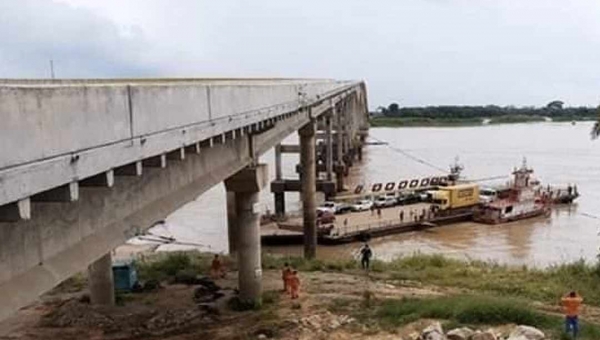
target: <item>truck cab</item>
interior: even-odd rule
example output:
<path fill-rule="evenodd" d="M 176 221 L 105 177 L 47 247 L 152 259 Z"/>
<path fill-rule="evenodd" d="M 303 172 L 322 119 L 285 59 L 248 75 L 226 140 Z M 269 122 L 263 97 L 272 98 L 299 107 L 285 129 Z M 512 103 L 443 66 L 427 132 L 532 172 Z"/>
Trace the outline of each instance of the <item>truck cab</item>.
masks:
<path fill-rule="evenodd" d="M 436 207 L 436 210 L 445 210 L 449 208 L 449 194 L 447 191 L 443 190 L 436 190 L 438 191 L 433 191 L 429 193 L 432 206 Z"/>

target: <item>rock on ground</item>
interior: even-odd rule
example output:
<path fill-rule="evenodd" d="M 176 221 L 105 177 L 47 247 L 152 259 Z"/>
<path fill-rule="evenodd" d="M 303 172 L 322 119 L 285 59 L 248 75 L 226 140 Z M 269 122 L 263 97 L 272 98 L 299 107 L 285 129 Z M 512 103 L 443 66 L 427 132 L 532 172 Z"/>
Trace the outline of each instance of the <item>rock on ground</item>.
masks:
<path fill-rule="evenodd" d="M 545 339 L 545 334 L 537 328 L 529 326 L 520 325 L 513 330 L 509 336 L 508 340 L 541 340 Z"/>
<path fill-rule="evenodd" d="M 453 329 L 446 334 L 447 339 L 450 340 L 467 340 L 471 339 L 471 337 L 475 332 L 469 328 L 465 327 L 454 329 Z"/>
<path fill-rule="evenodd" d="M 472 337 L 468 340 L 496 340 L 498 339 L 494 333 L 490 331 L 486 331 L 484 332 L 478 332 L 472 335 Z"/>
<path fill-rule="evenodd" d="M 422 331 L 421 336 L 420 334 L 419 340 L 446 340 L 442 327 L 440 322 L 434 322 Z"/>

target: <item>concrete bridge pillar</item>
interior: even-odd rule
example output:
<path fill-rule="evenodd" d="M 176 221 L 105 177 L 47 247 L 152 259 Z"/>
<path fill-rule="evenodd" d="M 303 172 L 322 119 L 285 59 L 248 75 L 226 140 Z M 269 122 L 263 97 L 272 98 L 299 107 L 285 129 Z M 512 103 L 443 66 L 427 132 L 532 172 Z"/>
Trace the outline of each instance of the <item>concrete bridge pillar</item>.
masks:
<path fill-rule="evenodd" d="M 238 238 L 237 223 L 236 198 L 235 192 L 227 191 L 226 194 L 226 201 L 228 232 L 228 246 L 229 251 L 228 251 L 231 256 L 237 256 L 238 244 L 237 236 Z"/>
<path fill-rule="evenodd" d="M 279 217 L 285 216 L 285 192 L 275 192 L 274 194 L 275 210 L 275 214 Z M 281 156 L 282 152 L 282 148 L 281 144 L 277 144 L 275 148 L 275 167 L 276 171 L 275 178 L 277 181 L 281 181 L 283 176 L 282 171 L 282 160 Z"/>
<path fill-rule="evenodd" d="M 332 129 L 332 114 L 326 116 L 325 120 L 326 130 L 326 142 L 325 140 L 326 148 L 325 153 L 326 161 L 325 159 L 326 171 L 326 179 L 330 182 L 333 178 L 333 152 Z M 332 107 L 332 112 L 334 109 Z"/>
<path fill-rule="evenodd" d="M 261 251 L 259 217 L 259 192 L 268 182 L 268 170 L 265 164 L 258 165 L 247 167 L 225 180 L 226 190 L 234 197 L 235 205 L 235 221 L 234 237 L 237 249 L 237 257 L 239 270 L 238 281 L 241 302 L 252 304 L 261 303 L 262 284 Z"/>
<path fill-rule="evenodd" d="M 90 303 L 97 305 L 115 305 L 115 295 L 111 253 L 109 252 L 88 266 L 88 273 L 90 296 Z"/>
<path fill-rule="evenodd" d="M 316 254 L 317 237 L 316 222 L 316 174 L 315 151 L 315 141 L 316 127 L 315 122 L 311 122 L 299 129 L 300 143 L 300 157 L 301 171 L 300 178 L 303 209 L 304 257 L 308 259 L 315 258 Z"/>

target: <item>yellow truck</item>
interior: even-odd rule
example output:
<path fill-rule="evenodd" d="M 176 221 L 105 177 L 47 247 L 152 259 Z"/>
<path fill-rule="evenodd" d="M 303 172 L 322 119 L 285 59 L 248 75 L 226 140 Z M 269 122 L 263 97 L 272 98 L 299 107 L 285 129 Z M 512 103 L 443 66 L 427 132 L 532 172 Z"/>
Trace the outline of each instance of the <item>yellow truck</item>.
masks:
<path fill-rule="evenodd" d="M 439 210 L 444 210 L 462 208 L 478 205 L 479 201 L 479 184 L 460 184 L 452 186 L 442 187 L 431 193 L 431 203 Z"/>

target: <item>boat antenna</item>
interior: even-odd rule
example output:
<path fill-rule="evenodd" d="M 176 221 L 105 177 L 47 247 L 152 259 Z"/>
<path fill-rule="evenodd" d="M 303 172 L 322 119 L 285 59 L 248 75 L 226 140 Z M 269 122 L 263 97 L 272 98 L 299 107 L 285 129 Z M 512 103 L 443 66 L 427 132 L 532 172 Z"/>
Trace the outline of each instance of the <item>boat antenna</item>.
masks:
<path fill-rule="evenodd" d="M 454 181 L 457 181 L 460 177 L 461 173 L 464 169 L 463 165 L 459 163 L 459 156 L 456 156 L 455 159 L 454 164 L 450 164 L 450 174 L 449 178 Z"/>

